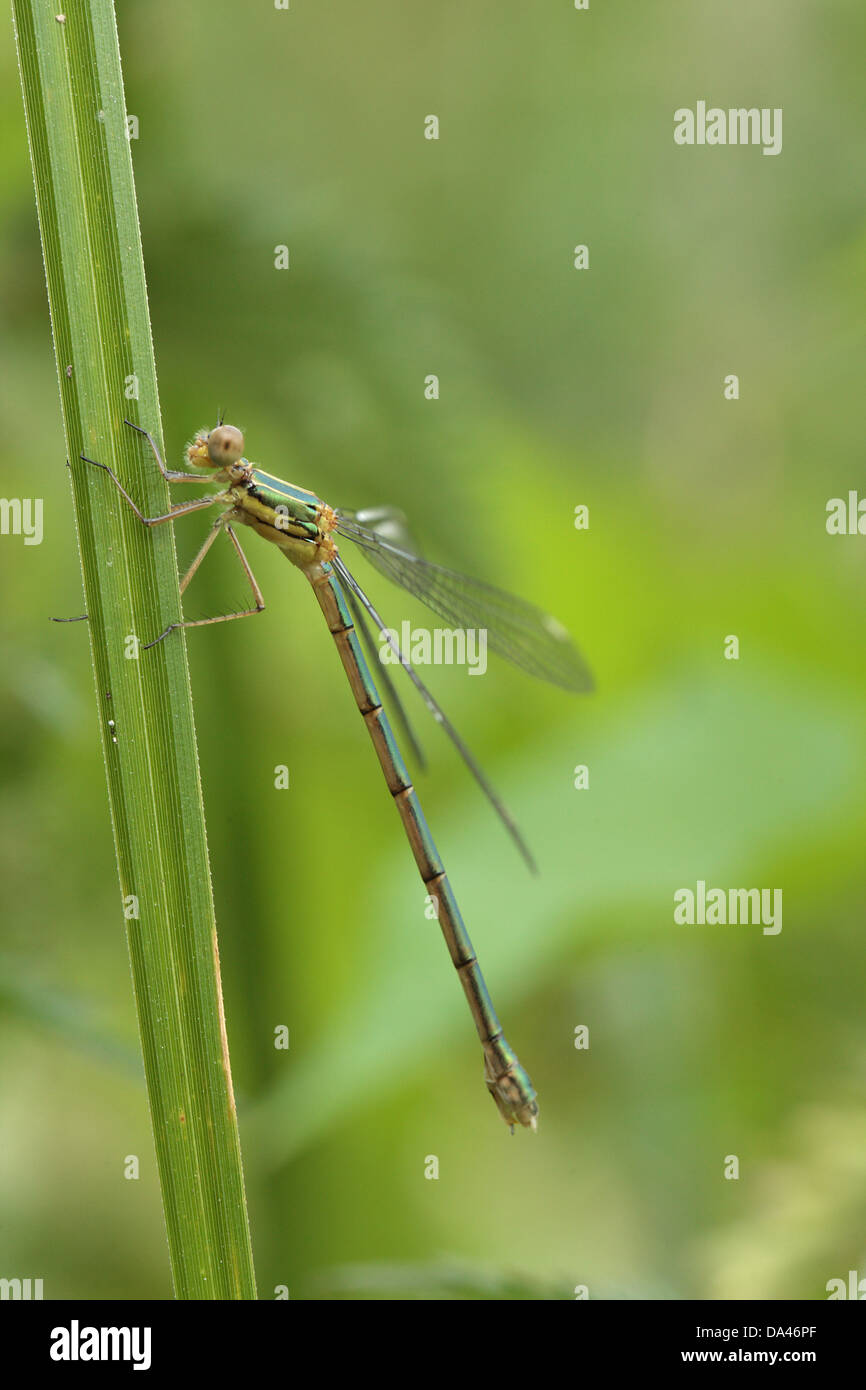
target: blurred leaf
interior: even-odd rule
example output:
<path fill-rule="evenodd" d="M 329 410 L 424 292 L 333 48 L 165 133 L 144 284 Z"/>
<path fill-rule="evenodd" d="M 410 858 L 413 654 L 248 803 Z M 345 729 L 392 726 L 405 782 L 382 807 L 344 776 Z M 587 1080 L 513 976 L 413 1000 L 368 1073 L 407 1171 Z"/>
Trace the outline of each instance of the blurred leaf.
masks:
<path fill-rule="evenodd" d="M 50 987 L 37 977 L 26 963 L 3 954 L 0 958 L 0 1010 L 27 1023 L 37 1023 L 60 1035 L 64 1048 L 74 1047 L 128 1073 L 140 1084 L 143 1078 L 140 1053 L 120 1042 L 100 1020 L 98 1006 L 92 1002 L 77 998 L 64 991 Z"/>
<path fill-rule="evenodd" d="M 531 1276 L 511 1274 L 452 1257 L 425 1264 L 365 1264 L 349 1265 L 321 1272 L 311 1284 L 309 1296 L 360 1299 L 384 1298 L 429 1300 L 450 1299 L 521 1300 L 560 1300 L 574 1298 L 573 1291 L 563 1285 L 535 1280 Z"/>
<path fill-rule="evenodd" d="M 538 987 L 562 952 L 588 943 L 602 914 L 621 913 L 623 934 L 689 932 L 673 925 L 673 892 L 700 879 L 749 887 L 755 867 L 800 838 L 804 824 L 819 836 L 854 796 L 849 769 L 863 757 L 860 709 L 817 681 L 806 687 L 799 672 L 781 667 L 756 670 L 743 666 L 684 671 L 675 683 L 631 695 L 600 730 L 587 737 L 579 715 L 570 733 L 530 749 L 509 771 L 502 788 L 539 851 L 540 877 L 529 884 L 487 809 L 466 795 L 440 837 L 447 851 L 448 843 L 470 848 L 469 863 L 502 863 L 499 872 L 486 874 L 483 901 L 471 901 L 465 873 L 455 887 L 505 1028 L 507 1003 Z M 353 1113 L 413 1072 L 440 1077 L 442 1064 L 463 1066 L 473 1047 L 458 981 L 448 979 L 449 963 L 435 926 L 423 917 L 424 892 L 405 893 L 412 865 L 395 822 L 393 859 L 381 884 L 375 938 L 370 943 L 370 974 L 354 1008 L 314 1045 L 292 1054 L 292 1073 L 245 1117 L 243 1127 L 267 1167 L 278 1166 L 336 1121 Z M 572 766 L 579 761 L 590 765 L 590 790 L 572 790 Z M 460 1062 L 445 1044 L 461 1037 Z M 479 1076 L 478 1111 L 488 1104 Z M 715 929 L 760 932 L 760 927 Z"/>

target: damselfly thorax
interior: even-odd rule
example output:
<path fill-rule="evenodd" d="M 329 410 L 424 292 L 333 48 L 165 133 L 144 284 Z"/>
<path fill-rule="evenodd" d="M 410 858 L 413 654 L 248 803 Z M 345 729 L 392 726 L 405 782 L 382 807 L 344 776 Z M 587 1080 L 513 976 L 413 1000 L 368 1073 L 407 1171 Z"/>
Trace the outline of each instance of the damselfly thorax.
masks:
<path fill-rule="evenodd" d="M 234 520 L 253 529 L 265 539 L 277 545 L 295 565 L 306 570 L 327 563 L 337 554 L 337 545 L 332 535 L 337 520 L 335 511 L 313 493 L 259 469 L 242 457 L 236 461 L 228 461 L 212 475 L 213 480 L 228 485 L 217 499 L 231 510 L 225 520 Z M 233 426 L 221 426 L 207 436 L 199 434 L 187 450 L 188 461 L 195 467 L 213 466 L 214 435 L 227 434 L 232 444 Z M 218 453 L 220 442 L 218 438 L 215 445 Z"/>

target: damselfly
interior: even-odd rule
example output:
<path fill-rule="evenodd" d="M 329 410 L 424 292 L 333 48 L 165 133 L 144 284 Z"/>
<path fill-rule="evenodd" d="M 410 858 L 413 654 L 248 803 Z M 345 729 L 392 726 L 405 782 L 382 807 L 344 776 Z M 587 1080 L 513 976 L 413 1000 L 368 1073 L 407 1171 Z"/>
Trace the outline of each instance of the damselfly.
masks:
<path fill-rule="evenodd" d="M 203 626 L 261 613 L 266 604 L 232 524 L 247 525 L 280 548 L 310 582 L 338 650 L 359 710 L 363 717 L 464 991 L 481 1041 L 486 1085 L 506 1123 L 535 1128 L 538 1106 L 532 1083 L 506 1040 L 493 1007 L 467 931 L 361 647 L 358 632 L 374 663 L 378 653 L 370 621 L 421 695 L 430 713 L 447 733 L 531 868 L 535 865 L 523 837 L 495 791 L 346 564 L 339 543 L 345 538 L 358 546 L 377 570 L 418 598 L 456 628 L 485 630 L 489 648 L 529 673 L 574 692 L 592 689 L 592 676 L 561 624 L 522 600 L 421 558 L 402 539 L 402 515 L 384 509 L 363 513 L 331 508 L 314 494 L 267 473 L 244 458 L 244 437 L 237 428 L 223 424 L 197 435 L 186 451 L 189 466 L 210 470 L 205 474 L 167 469 L 149 432 L 126 420 L 148 442 L 163 476 L 169 483 L 221 484 L 221 491 L 173 506 L 164 516 L 145 517 L 109 466 L 81 457 L 105 470 L 143 525 L 156 526 L 216 504 L 223 509 L 180 583 L 182 595 L 220 532 L 224 531 L 238 556 L 253 595 L 252 607 L 212 617 L 174 622 L 145 646 L 153 647 L 176 628 Z M 404 711 L 385 667 L 379 666 L 383 689 L 411 738 Z"/>

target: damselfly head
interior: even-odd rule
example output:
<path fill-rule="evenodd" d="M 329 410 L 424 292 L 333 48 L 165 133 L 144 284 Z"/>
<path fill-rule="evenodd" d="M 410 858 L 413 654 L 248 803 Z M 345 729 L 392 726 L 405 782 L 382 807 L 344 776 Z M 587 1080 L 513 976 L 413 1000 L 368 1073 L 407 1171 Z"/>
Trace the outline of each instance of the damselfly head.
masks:
<path fill-rule="evenodd" d="M 234 426 L 221 424 L 208 433 L 199 434 L 187 450 L 187 457 L 192 465 L 206 468 L 229 469 L 242 458 L 244 450 L 244 437 L 241 431 Z"/>
<path fill-rule="evenodd" d="M 219 467 L 225 467 L 237 462 L 243 456 L 244 448 L 244 437 L 241 431 L 234 426 L 221 424 L 211 431 L 207 438 L 207 452 L 213 465 Z"/>

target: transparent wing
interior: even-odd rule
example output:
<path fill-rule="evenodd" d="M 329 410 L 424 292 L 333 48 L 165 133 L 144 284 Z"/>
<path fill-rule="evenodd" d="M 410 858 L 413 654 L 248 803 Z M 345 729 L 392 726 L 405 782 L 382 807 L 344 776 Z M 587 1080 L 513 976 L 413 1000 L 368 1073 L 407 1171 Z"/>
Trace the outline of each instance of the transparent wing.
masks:
<path fill-rule="evenodd" d="M 486 630 L 488 648 L 531 675 L 576 693 L 593 690 L 593 676 L 563 625 L 533 605 L 494 587 L 421 558 L 410 545 L 392 539 L 406 523 L 401 514 L 383 508 L 366 512 L 338 511 L 337 532 L 359 546 L 376 569 L 425 603 L 455 629 Z"/>
<path fill-rule="evenodd" d="M 384 506 L 380 506 L 349 512 L 341 512 L 340 515 L 356 523 L 365 530 L 373 532 L 376 537 L 400 549 L 420 555 L 421 549 L 410 531 L 406 515 L 400 509 Z"/>
<path fill-rule="evenodd" d="M 436 721 L 442 727 L 510 834 L 531 872 L 537 873 L 537 866 L 522 834 L 502 801 L 442 708 L 421 680 L 413 665 L 389 631 L 376 609 L 346 566 L 340 555 L 335 555 L 331 562 L 347 596 L 351 594 L 370 617 L 382 637 L 384 637 Z"/>

